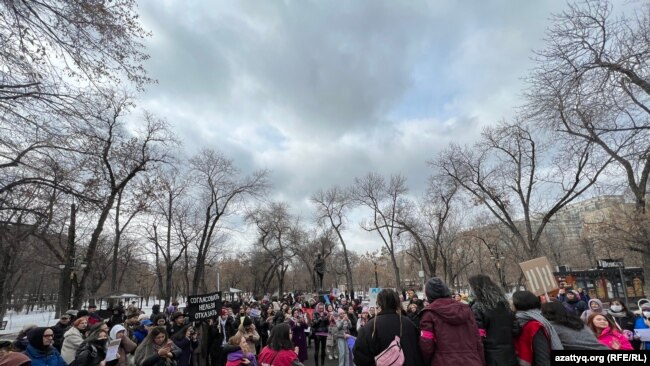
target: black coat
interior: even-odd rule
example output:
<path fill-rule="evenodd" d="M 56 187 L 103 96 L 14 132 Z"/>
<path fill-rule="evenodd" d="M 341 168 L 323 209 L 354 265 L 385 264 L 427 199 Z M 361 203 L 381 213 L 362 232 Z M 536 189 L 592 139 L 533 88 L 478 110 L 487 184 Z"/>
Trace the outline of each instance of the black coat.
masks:
<path fill-rule="evenodd" d="M 369 321 L 367 325 L 360 329 L 353 351 L 354 357 L 354 362 L 356 366 L 371 366 L 375 365 L 374 357 L 376 356 L 388 347 L 395 337 L 400 335 L 400 319 L 401 317 L 402 329 L 400 341 L 405 358 L 404 365 L 415 366 L 424 366 L 419 349 L 419 329 L 410 321 L 408 317 L 392 312 L 381 312 L 376 317 Z M 373 338 L 373 329 L 375 330 Z"/>
<path fill-rule="evenodd" d="M 314 312 L 311 326 L 312 330 L 312 334 L 315 334 L 317 332 L 323 333 L 327 333 L 328 331 L 329 321 L 327 316 L 323 316 L 318 312 Z"/>
<path fill-rule="evenodd" d="M 103 347 L 99 347 L 90 343 L 83 342 L 80 346 L 76 353 L 74 362 L 75 366 L 99 366 L 101 362 L 106 358 L 106 349 Z"/>
<path fill-rule="evenodd" d="M 479 302 L 472 304 L 472 310 L 474 314 L 479 331 L 486 331 L 483 340 L 486 366 L 517 366 L 519 363 L 515 351 L 513 338 L 519 335 L 520 328 L 515 316 L 506 304 L 501 303 L 496 309 L 488 309 Z"/>
<path fill-rule="evenodd" d="M 59 322 L 56 325 L 51 328 L 53 332 L 54 336 L 53 339 L 54 343 L 53 345 L 60 353 L 62 346 L 63 340 L 65 332 L 70 329 L 71 325 L 70 322 L 68 325 L 64 325 Z"/>

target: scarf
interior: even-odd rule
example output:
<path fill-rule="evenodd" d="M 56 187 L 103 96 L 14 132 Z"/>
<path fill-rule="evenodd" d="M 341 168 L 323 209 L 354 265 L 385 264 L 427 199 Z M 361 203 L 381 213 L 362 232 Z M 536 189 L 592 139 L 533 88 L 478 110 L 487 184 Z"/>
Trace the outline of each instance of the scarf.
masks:
<path fill-rule="evenodd" d="M 225 320 L 221 318 L 219 318 L 219 325 L 221 333 L 223 334 L 223 338 L 222 345 L 226 345 L 228 341 L 225 327 L 227 320 Z"/>
<path fill-rule="evenodd" d="M 548 320 L 541 315 L 541 310 L 537 309 L 532 309 L 527 311 L 520 311 L 515 314 L 521 325 L 522 324 L 528 322 L 526 321 L 534 320 L 542 324 L 544 328 L 546 333 L 549 337 L 551 342 L 551 350 L 562 350 L 564 349 L 560 339 L 557 333 L 554 328 Z"/>

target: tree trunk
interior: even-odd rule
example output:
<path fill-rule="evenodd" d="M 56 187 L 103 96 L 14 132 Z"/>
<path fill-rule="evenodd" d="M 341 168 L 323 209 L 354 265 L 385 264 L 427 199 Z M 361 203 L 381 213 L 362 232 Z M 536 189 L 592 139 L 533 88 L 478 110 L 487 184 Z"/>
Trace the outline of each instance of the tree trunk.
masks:
<path fill-rule="evenodd" d="M 391 261 L 392 263 L 396 281 L 396 290 L 398 294 L 401 294 L 402 292 L 401 280 L 399 268 L 395 256 L 393 252 L 390 252 Z"/>
<path fill-rule="evenodd" d="M 112 292 L 116 292 L 118 289 L 117 277 L 118 269 L 118 256 L 120 240 L 120 226 L 119 221 L 122 196 L 122 191 L 118 192 L 115 213 L 115 218 L 114 222 L 115 228 L 115 234 L 113 246 L 113 258 L 111 278 L 111 282 L 110 287 Z"/>
<path fill-rule="evenodd" d="M 340 232 L 337 226 L 335 230 L 343 247 L 344 256 L 345 260 L 346 268 L 346 278 L 348 289 L 353 299 L 354 297 L 354 286 L 352 272 L 349 259 L 346 245 Z"/>
<path fill-rule="evenodd" d="M 72 293 L 72 285 L 71 278 L 73 269 L 75 253 L 76 227 L 76 215 L 77 211 L 76 206 L 73 202 L 70 209 L 70 224 L 69 224 L 65 258 L 66 262 L 64 263 L 65 267 L 61 272 L 59 287 L 59 303 L 58 301 L 59 310 L 57 313 L 59 316 L 72 307 L 70 300 Z"/>

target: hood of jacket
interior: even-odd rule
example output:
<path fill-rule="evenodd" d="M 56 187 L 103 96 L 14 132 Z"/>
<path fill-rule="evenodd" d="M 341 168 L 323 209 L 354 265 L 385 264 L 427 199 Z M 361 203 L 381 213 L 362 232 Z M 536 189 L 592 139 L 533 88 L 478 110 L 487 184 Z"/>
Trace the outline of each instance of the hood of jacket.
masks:
<path fill-rule="evenodd" d="M 594 310 L 591 308 L 591 304 L 593 303 L 596 303 L 598 306 L 599 312 L 603 312 L 604 310 L 602 302 L 598 299 L 592 299 L 588 301 L 588 310 Z"/>
<path fill-rule="evenodd" d="M 450 298 L 441 298 L 433 301 L 427 308 L 427 310 L 431 311 L 439 316 L 444 321 L 450 324 L 458 325 L 462 324 L 466 324 L 469 317 L 473 317 L 470 307 L 467 305 L 456 301 Z"/>
<path fill-rule="evenodd" d="M 111 340 L 113 340 L 117 339 L 117 333 L 121 332 L 126 330 L 123 326 L 118 324 L 118 325 L 113 326 L 110 331 L 110 333 L 109 335 Z"/>
<path fill-rule="evenodd" d="M 83 334 L 74 326 L 65 332 L 64 337 L 76 336 L 82 338 L 83 338 Z"/>

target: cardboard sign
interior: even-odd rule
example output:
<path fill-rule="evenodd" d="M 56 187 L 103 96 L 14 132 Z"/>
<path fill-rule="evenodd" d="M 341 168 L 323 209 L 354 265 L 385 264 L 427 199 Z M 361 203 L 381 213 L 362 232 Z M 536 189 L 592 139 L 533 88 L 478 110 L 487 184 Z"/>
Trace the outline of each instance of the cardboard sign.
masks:
<path fill-rule="evenodd" d="M 376 303 L 378 293 L 383 289 L 381 288 L 370 288 L 369 291 L 369 302 L 368 307 L 375 307 L 377 306 Z"/>
<path fill-rule="evenodd" d="M 549 261 L 546 257 L 539 257 L 519 264 L 527 280 L 527 288 L 538 297 L 554 290 L 559 289 L 556 279 L 553 275 Z"/>
<path fill-rule="evenodd" d="M 187 307 L 188 314 L 190 321 L 198 321 L 218 318 L 222 307 L 221 292 L 215 292 L 215 293 L 200 295 L 188 296 Z"/>

